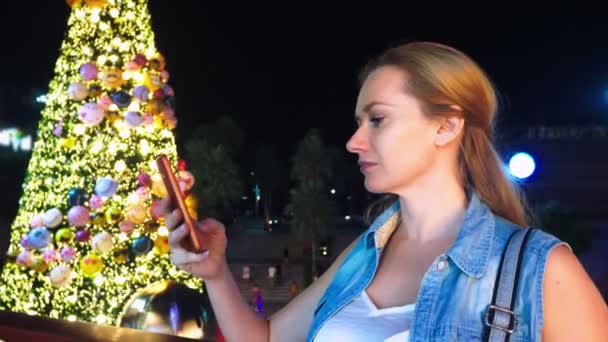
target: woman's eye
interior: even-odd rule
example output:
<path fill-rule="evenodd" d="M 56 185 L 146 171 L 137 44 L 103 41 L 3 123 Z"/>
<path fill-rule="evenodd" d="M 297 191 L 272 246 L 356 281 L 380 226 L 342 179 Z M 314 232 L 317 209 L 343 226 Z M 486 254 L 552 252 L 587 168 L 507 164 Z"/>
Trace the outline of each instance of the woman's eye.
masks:
<path fill-rule="evenodd" d="M 377 117 L 372 117 L 371 116 L 370 121 L 372 125 L 372 126 L 377 127 L 381 124 L 384 118 L 379 116 Z"/>

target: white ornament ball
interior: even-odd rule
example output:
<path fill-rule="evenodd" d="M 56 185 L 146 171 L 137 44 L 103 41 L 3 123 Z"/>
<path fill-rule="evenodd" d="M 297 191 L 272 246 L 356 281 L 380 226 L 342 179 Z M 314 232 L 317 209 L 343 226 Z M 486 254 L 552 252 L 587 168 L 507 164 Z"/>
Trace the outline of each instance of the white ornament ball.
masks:
<path fill-rule="evenodd" d="M 112 235 L 109 233 L 104 231 L 95 235 L 92 240 L 92 246 L 95 251 L 101 253 L 99 254 L 103 254 L 109 252 L 113 247 L 114 243 Z"/>
<path fill-rule="evenodd" d="M 57 227 L 61 222 L 63 218 L 62 214 L 60 210 L 56 208 L 52 208 L 44 213 L 42 216 L 42 221 L 44 225 L 45 226 L 51 228 Z"/>
<path fill-rule="evenodd" d="M 72 272 L 71 268 L 67 265 L 61 264 L 52 269 L 50 273 L 50 280 L 51 284 L 55 287 L 60 288 L 68 286 L 71 280 L 72 276 Z"/>
<path fill-rule="evenodd" d="M 70 99 L 78 101 L 83 100 L 87 97 L 88 93 L 88 89 L 86 85 L 82 82 L 75 82 L 77 83 L 72 83 L 68 88 L 67 92 Z"/>

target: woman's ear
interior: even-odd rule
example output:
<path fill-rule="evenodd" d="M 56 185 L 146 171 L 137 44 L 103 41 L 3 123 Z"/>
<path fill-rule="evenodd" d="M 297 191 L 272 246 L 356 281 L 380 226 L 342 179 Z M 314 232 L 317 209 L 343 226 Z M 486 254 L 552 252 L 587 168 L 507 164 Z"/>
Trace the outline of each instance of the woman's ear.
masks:
<path fill-rule="evenodd" d="M 435 135 L 434 143 L 437 147 L 447 145 L 456 139 L 460 134 L 463 130 L 464 124 L 464 118 L 459 116 L 452 116 L 441 119 L 441 123 Z"/>

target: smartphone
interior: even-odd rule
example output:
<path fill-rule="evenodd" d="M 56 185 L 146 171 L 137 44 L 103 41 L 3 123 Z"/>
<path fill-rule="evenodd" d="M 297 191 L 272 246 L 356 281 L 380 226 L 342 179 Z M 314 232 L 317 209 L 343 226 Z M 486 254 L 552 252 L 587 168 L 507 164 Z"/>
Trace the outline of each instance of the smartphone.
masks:
<path fill-rule="evenodd" d="M 189 214 L 189 212 L 184 199 L 183 194 L 176 179 L 174 171 L 166 155 L 162 154 L 156 160 L 157 165 L 168 194 L 169 195 L 171 210 L 179 209 L 181 211 L 185 224 L 189 231 L 192 252 L 202 252 L 201 244 L 195 229 L 194 221 Z"/>

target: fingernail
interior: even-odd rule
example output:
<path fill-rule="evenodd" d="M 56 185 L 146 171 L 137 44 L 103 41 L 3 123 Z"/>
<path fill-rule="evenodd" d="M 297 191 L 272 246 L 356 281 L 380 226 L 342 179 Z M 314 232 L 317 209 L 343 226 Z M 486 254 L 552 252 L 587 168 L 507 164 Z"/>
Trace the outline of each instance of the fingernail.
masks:
<path fill-rule="evenodd" d="M 202 259 L 203 258 L 207 258 L 209 255 L 209 250 L 207 250 L 201 254 Z"/>

